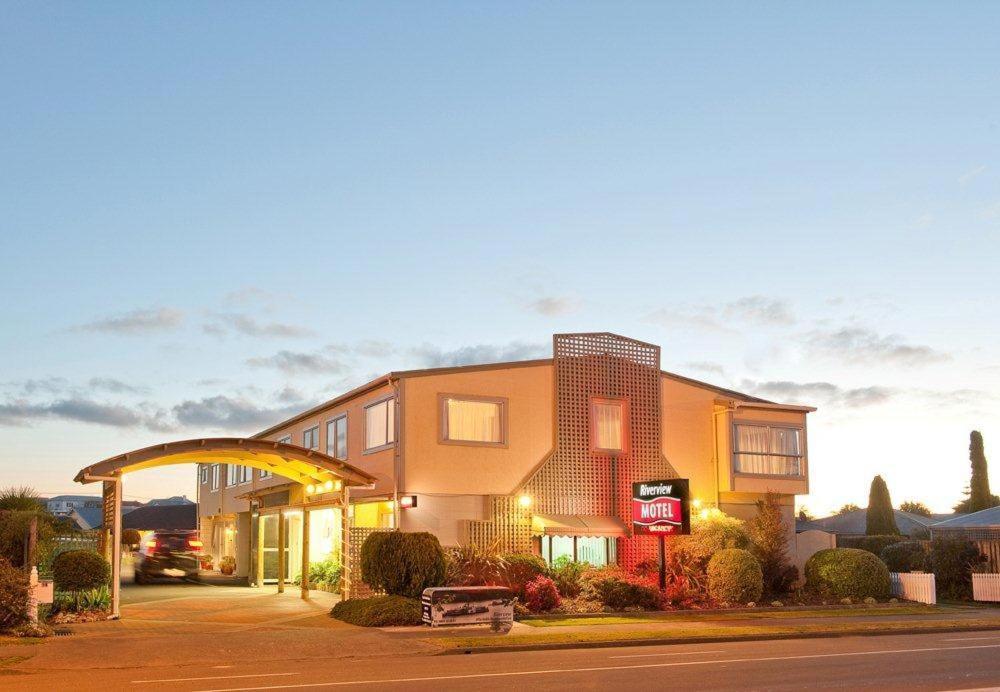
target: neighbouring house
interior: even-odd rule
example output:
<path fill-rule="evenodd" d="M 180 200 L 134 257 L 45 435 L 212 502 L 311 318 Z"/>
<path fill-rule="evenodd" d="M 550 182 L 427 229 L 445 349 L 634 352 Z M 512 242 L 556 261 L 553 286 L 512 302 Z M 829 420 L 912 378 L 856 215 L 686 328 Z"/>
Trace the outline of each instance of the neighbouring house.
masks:
<path fill-rule="evenodd" d="M 791 535 L 795 495 L 809 493 L 807 415 L 814 408 L 774 402 L 661 370 L 660 347 L 610 333 L 555 334 L 551 358 L 524 361 L 392 372 L 255 434 L 253 440 L 291 444 L 326 455 L 375 478 L 374 484 L 346 488 L 280 476 L 268 470 L 227 463 L 226 459 L 198 464 L 198 522 L 207 553 L 236 557 L 236 572 L 254 582 L 278 580 L 279 549 L 285 556 L 286 578 L 295 576 L 303 562 L 329 558 L 354 561 L 365 536 L 379 530 L 430 531 L 446 546 L 476 544 L 508 551 L 532 551 L 550 562 L 564 556 L 598 565 L 618 563 L 630 567 L 657 554 L 656 537 L 631 535 L 631 483 L 680 477 L 690 479 L 694 504 L 746 519 L 754 515 L 756 502 L 769 490 L 778 494 Z M 341 513 L 341 496 L 347 496 L 347 512 Z"/>
<path fill-rule="evenodd" d="M 990 571 L 995 573 L 1000 572 L 1000 506 L 998 506 L 971 513 L 956 516 L 936 523 L 931 526 L 931 533 L 933 537 L 960 537 L 974 542 L 989 562 Z"/>
<path fill-rule="evenodd" d="M 815 530 L 824 531 L 835 535 L 840 539 L 867 535 L 867 508 L 859 509 L 818 519 L 809 520 L 797 519 L 795 523 L 796 531 L 800 533 L 809 530 Z M 934 523 L 953 516 L 953 514 L 937 514 L 930 517 L 906 512 L 894 508 L 895 522 L 901 534 L 916 539 L 929 539 L 931 534 L 931 527 Z"/>
<path fill-rule="evenodd" d="M 70 516 L 74 509 L 82 509 L 101 508 L 103 501 L 100 496 L 84 495 L 59 495 L 45 500 L 47 511 L 56 516 Z M 122 501 L 122 511 L 123 515 L 141 506 L 142 502 L 134 501 Z"/>
<path fill-rule="evenodd" d="M 154 506 L 181 505 L 196 505 L 196 503 L 185 496 L 173 496 L 168 498 L 164 498 L 152 499 L 143 506 L 149 507 Z"/>

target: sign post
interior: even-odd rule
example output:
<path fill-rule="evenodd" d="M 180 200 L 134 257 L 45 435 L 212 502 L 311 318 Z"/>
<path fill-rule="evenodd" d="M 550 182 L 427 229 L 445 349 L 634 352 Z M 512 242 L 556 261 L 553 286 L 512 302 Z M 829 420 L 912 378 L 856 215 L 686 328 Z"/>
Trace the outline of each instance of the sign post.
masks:
<path fill-rule="evenodd" d="M 670 479 L 633 483 L 632 506 L 632 525 L 634 535 L 656 535 L 659 540 L 659 581 L 661 589 L 666 588 L 665 539 L 667 535 L 690 535 L 689 479 Z"/>

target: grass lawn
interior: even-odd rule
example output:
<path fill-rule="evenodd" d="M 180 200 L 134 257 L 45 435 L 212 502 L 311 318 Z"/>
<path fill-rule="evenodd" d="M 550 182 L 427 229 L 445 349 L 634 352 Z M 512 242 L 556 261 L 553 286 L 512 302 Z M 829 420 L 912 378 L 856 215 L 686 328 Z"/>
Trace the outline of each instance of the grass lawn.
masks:
<path fill-rule="evenodd" d="M 441 637 L 425 640 L 446 650 L 540 645 L 563 645 L 659 641 L 696 642 L 706 640 L 789 637 L 821 634 L 842 635 L 924 630 L 965 630 L 997 628 L 999 622 L 995 619 L 969 620 L 945 620 L 866 622 L 836 622 L 805 624 L 738 625 L 714 627 L 697 626 L 661 628 L 631 629 L 600 628 L 585 630 L 494 636 Z"/>
<path fill-rule="evenodd" d="M 705 622 L 756 619 L 769 619 L 823 617 L 868 616 L 893 615 L 923 615 L 935 613 L 946 612 L 945 608 L 920 605 L 908 605 L 906 606 L 867 607 L 836 609 L 790 610 L 751 610 L 722 613 L 681 613 L 675 612 L 653 613 L 637 613 L 633 615 L 616 615 L 584 617 L 567 616 L 558 618 L 529 618 L 520 620 L 521 623 L 535 627 L 553 627 L 577 625 L 586 625 L 647 624 L 661 622 Z"/>

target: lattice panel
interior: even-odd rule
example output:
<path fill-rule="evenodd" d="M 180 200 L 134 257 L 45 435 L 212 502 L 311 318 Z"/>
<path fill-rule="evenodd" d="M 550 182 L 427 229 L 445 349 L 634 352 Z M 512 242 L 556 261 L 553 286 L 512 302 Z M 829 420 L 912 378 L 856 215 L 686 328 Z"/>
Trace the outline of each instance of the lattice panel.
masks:
<path fill-rule="evenodd" d="M 377 593 L 362 581 L 360 567 L 361 561 L 360 557 L 362 544 L 367 537 L 373 533 L 393 531 L 394 529 L 383 528 L 349 527 L 349 559 L 344 566 L 344 578 L 350 598 L 361 598 L 373 595 Z"/>
<path fill-rule="evenodd" d="M 526 483 L 523 492 L 535 499 L 530 511 L 520 507 L 515 496 L 492 498 L 492 520 L 487 522 L 468 522 L 465 527 L 469 540 L 486 546 L 499 537 L 507 550 L 530 550 L 530 515 L 532 511 L 542 513 L 615 516 L 629 526 L 632 481 L 678 477 L 661 453 L 660 350 L 655 346 L 610 333 L 555 335 L 554 340 L 556 418 L 556 449 Z M 627 400 L 629 412 L 629 451 L 613 456 L 591 451 L 591 400 L 596 397 Z M 630 537 L 618 540 L 619 563 L 629 567 L 655 554 L 656 542 L 651 537 Z"/>

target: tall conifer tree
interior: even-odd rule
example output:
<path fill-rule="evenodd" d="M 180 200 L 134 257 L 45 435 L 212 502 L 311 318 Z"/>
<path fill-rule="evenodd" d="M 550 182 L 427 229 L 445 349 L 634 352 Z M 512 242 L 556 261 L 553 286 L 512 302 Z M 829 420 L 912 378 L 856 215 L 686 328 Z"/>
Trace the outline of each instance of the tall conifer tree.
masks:
<path fill-rule="evenodd" d="M 897 527 L 889 492 L 886 484 L 882 476 L 876 475 L 873 480 L 870 488 L 866 530 L 867 535 L 899 535 L 900 531 Z"/>

